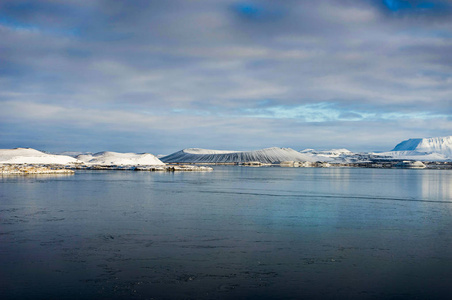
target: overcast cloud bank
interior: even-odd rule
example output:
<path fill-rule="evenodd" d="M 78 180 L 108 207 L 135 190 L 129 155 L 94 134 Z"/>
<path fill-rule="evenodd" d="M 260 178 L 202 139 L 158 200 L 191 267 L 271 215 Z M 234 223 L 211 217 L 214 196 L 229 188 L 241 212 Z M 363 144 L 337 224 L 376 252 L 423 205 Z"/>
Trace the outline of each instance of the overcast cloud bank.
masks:
<path fill-rule="evenodd" d="M 135 1 L 130 3 L 115 1 L 15 1 L 0 2 L 0 148 L 30 147 L 52 151 L 99 151 L 104 150 L 163 153 L 170 153 L 186 147 L 248 150 L 278 145 L 295 149 L 345 147 L 354 151 L 387 150 L 402 139 L 450 135 L 452 130 L 452 7 L 449 1 L 359 1 L 339 0 L 317 1 Z"/>

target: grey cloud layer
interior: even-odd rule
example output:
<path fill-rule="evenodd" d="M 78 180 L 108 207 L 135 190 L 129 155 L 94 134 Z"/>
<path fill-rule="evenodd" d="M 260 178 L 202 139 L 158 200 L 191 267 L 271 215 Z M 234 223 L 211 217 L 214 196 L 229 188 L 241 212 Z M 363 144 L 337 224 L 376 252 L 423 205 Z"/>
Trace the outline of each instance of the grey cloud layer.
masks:
<path fill-rule="evenodd" d="M 5 147 L 16 143 L 19 135 L 26 143 L 26 124 L 42 127 L 42 139 L 48 131 L 50 145 L 52 132 L 48 126 L 62 124 L 67 137 L 74 136 L 82 145 L 84 126 L 90 123 L 100 139 L 116 131 L 136 137 L 126 141 L 139 147 L 158 146 L 145 140 L 158 138 L 168 142 L 156 152 L 168 151 L 171 143 L 178 143 L 177 147 L 199 146 L 218 148 L 228 144 L 225 140 L 234 140 L 235 148 L 252 148 L 259 146 L 327 147 L 335 141 L 359 150 L 368 147 L 390 147 L 401 138 L 452 134 L 452 16 L 447 2 L 433 1 L 434 9 L 418 9 L 414 2 L 412 10 L 393 11 L 382 1 L 351 1 L 341 0 L 319 1 L 205 1 L 134 1 L 133 5 L 117 1 L 3 1 L 0 5 L 0 100 L 3 104 L 1 127 L 10 132 L 3 140 Z M 307 113 L 323 117 L 306 117 Z"/>

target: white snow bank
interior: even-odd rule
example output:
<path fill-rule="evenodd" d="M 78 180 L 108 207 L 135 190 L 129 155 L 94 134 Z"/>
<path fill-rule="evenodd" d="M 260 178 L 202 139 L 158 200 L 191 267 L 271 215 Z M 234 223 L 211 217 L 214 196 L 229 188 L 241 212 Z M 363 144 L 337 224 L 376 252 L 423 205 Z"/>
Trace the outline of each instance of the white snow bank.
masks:
<path fill-rule="evenodd" d="M 13 149 L 0 149 L 0 163 L 17 164 L 68 164 L 80 162 L 78 160 L 72 157 L 64 155 L 54 155 L 45 153 L 34 149 L 28 148 L 17 148 Z"/>
<path fill-rule="evenodd" d="M 151 154 L 147 153 L 140 154 L 132 153 L 125 153 L 111 152 L 107 151 L 105 152 L 100 152 L 93 155 L 89 154 L 78 155 L 76 158 L 86 164 L 107 165 L 153 165 L 166 165 L 155 156 Z"/>

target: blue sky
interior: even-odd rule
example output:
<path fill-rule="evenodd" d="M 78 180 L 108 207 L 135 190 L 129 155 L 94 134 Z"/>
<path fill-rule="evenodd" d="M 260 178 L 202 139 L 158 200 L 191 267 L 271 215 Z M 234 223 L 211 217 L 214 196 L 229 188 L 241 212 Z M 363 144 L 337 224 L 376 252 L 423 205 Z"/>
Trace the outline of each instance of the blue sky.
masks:
<path fill-rule="evenodd" d="M 188 147 L 246 150 L 275 146 L 290 147 L 295 149 L 344 147 L 354 151 L 389 150 L 403 139 L 452 135 L 452 6 L 450 1 L 342 0 L 310 1 L 170 1 L 32 1 L 9 0 L 0 2 L 0 148 L 31 147 L 48 151 L 103 151 L 170 153 Z"/>

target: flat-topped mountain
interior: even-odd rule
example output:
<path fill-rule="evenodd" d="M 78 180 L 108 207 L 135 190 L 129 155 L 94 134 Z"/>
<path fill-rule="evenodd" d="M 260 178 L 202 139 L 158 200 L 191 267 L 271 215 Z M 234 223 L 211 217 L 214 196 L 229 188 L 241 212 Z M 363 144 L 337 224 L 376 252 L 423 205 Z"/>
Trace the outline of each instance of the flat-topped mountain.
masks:
<path fill-rule="evenodd" d="M 273 163 L 277 163 L 285 161 L 315 161 L 309 156 L 289 148 L 283 148 L 273 147 L 264 149 L 251 151 L 236 151 L 216 150 L 193 148 L 184 149 L 161 158 L 162 161 L 168 163 L 173 163 L 177 162 L 182 163 L 243 163 L 250 162 Z"/>
<path fill-rule="evenodd" d="M 438 153 L 448 157 L 452 157 L 452 136 L 448 136 L 444 137 L 422 138 L 411 139 L 403 141 L 397 145 L 392 151 L 414 151 L 428 153 Z"/>

